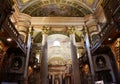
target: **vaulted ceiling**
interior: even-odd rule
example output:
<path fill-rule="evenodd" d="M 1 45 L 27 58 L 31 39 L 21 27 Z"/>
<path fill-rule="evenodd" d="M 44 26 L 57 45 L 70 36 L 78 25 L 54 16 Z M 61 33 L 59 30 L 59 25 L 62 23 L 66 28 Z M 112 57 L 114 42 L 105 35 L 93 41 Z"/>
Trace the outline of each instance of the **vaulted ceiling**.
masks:
<path fill-rule="evenodd" d="M 18 0 L 19 8 L 21 11 L 22 12 L 30 15 L 33 16 L 40 17 L 38 16 L 46 17 L 46 16 L 48 17 L 51 16 L 49 17 L 53 16 L 51 17 L 55 16 L 70 17 L 82 17 L 88 14 L 89 14 L 93 13 L 97 5 L 98 1 L 99 0 Z"/>
<path fill-rule="evenodd" d="M 32 16 L 31 24 L 34 28 L 33 39 L 34 43 L 41 43 L 42 41 L 42 30 L 44 25 L 45 27 L 46 23 L 49 28 L 50 26 L 51 31 L 49 35 L 54 34 L 61 34 L 63 35 L 68 34 L 66 31 L 68 28 L 65 27 L 71 26 L 75 26 L 76 31 L 75 32 L 75 41 L 79 43 L 78 50 L 77 52 L 82 55 L 79 56 L 82 56 L 84 52 L 85 54 L 84 46 L 84 42 L 82 38 L 83 32 L 83 28 L 84 27 L 80 24 L 86 18 L 81 18 L 79 17 L 83 17 L 87 15 L 92 14 L 94 13 L 99 3 L 99 1 L 103 1 L 101 0 L 15 0 L 13 1 L 17 2 L 17 7 L 18 7 L 20 12 L 24 14 L 24 13 L 29 15 Z M 69 46 L 62 47 L 64 46 L 62 46 L 59 48 L 55 48 L 56 46 L 51 48 L 53 49 L 48 51 L 51 51 L 49 52 L 50 56 L 49 55 L 49 60 L 48 60 L 50 64 L 54 64 L 54 63 L 58 64 L 62 64 L 62 65 L 66 63 L 65 59 L 66 60 L 68 61 L 68 57 L 69 59 L 70 57 L 69 53 L 66 53 L 68 49 L 64 47 L 69 47 Z M 6 40 L 8 37 L 9 36 L 5 34 L 7 33 L 2 32 L 2 29 L 0 35 L 4 37 Z M 110 36 L 111 37 L 119 36 L 117 35 L 116 35 L 118 31 L 114 30 L 114 35 L 112 32 Z M 0 38 L 0 40 L 1 40 L 7 44 L 9 44 L 7 41 L 2 38 Z M 15 42 L 11 42 L 10 45 L 16 45 Z M 61 48 L 62 49 L 61 54 L 56 53 L 61 50 L 59 50 Z M 59 18 L 56 19 L 52 17 L 59 17 Z M 70 17 L 74 17 L 74 19 L 70 19 Z M 53 18 L 50 20 L 49 16 Z M 106 44 L 109 42 L 105 40 Z M 81 26 L 80 25 L 83 27 L 78 27 L 76 26 Z M 41 20 L 40 17 L 43 17 Z M 61 18 L 62 17 L 64 17 L 64 21 L 63 18 Z M 102 20 L 104 19 L 100 17 Z M 56 37 L 52 38 L 55 39 L 55 38 Z M 67 45 L 64 43 L 63 43 L 63 44 Z M 48 18 L 43 18 L 46 17 Z M 91 28 L 93 29 L 92 26 Z M 61 56 L 63 55 L 64 57 Z M 55 49 L 59 49 L 57 50 Z M 39 30 L 41 31 L 38 31 Z M 55 57 L 52 57 L 53 56 Z"/>
<path fill-rule="evenodd" d="M 29 15 L 33 17 L 83 17 L 90 14 L 94 13 L 98 3 L 99 3 L 99 0 L 16 0 L 18 5 L 18 7 L 20 11 L 21 12 Z M 34 41 L 37 42 L 41 42 L 41 32 L 38 32 L 37 30 L 37 35 L 35 32 L 36 37 L 35 35 Z M 79 41 L 80 41 L 80 34 L 78 34 L 80 33 L 76 34 L 76 40 Z M 60 31 L 58 32 L 57 30 L 57 33 L 61 33 L 62 34 L 67 32 L 65 31 Z M 56 27 L 55 31 L 50 31 L 55 34 L 56 32 L 56 28 L 58 31 L 58 27 Z M 51 22 L 54 23 L 52 20 Z M 39 28 L 40 30 L 40 25 Z M 48 21 L 50 22 L 50 20 Z M 63 25 L 62 27 L 64 27 Z M 34 27 L 35 29 L 35 26 Z"/>

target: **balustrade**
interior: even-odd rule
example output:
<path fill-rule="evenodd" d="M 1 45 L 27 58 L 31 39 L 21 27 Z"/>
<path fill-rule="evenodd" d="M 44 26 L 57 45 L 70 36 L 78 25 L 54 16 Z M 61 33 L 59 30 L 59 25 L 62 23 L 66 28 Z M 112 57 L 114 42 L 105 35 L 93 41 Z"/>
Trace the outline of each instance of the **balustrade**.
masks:
<path fill-rule="evenodd" d="M 10 20 L 11 19 L 7 18 L 6 19 L 3 25 L 2 26 L 4 29 L 12 38 L 18 45 L 25 54 L 26 52 L 26 45 L 23 41 L 20 35 L 16 29 L 14 25 Z"/>

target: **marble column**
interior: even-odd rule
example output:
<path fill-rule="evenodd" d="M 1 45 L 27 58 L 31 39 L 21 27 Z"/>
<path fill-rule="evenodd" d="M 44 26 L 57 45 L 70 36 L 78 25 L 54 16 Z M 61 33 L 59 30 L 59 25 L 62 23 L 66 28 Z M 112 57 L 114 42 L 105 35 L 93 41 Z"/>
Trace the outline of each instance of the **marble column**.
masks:
<path fill-rule="evenodd" d="M 24 83 L 20 83 L 23 84 L 27 84 L 28 80 L 28 68 L 29 64 L 30 52 L 32 40 L 30 39 L 32 39 L 31 32 L 32 32 L 31 29 L 29 29 L 27 43 L 27 50 L 25 63 L 24 76 Z"/>
<path fill-rule="evenodd" d="M 54 74 L 52 74 L 52 84 L 54 84 L 54 80 L 55 80 Z"/>
<path fill-rule="evenodd" d="M 85 44 L 85 49 L 86 47 L 88 57 L 89 63 L 91 74 L 92 83 L 94 84 L 94 78 L 95 74 L 94 69 L 92 58 L 92 55 L 90 47 L 90 40 L 89 35 L 87 29 L 87 27 L 84 27 L 85 29 L 86 34 L 84 35 L 86 36 L 85 41 L 86 39 Z"/>
<path fill-rule="evenodd" d="M 75 33 L 74 35 L 75 31 L 75 29 L 76 28 L 72 27 L 70 28 L 69 29 L 70 38 L 71 44 L 71 50 L 72 64 L 72 70 L 73 76 L 74 84 L 81 84 L 81 81 L 79 67 L 79 63 L 77 57 L 77 51 L 75 41 Z"/>
<path fill-rule="evenodd" d="M 41 84 L 48 84 L 48 69 L 47 56 L 47 36 L 49 29 L 48 27 L 43 27 L 42 34 L 43 35 L 42 42 L 42 54 L 41 67 Z"/>
<path fill-rule="evenodd" d="M 59 74 L 59 76 L 60 84 L 62 84 L 62 74 Z"/>
<path fill-rule="evenodd" d="M 18 19 L 17 17 L 18 20 L 16 21 L 18 21 L 16 25 L 15 26 L 20 35 L 18 38 L 19 42 L 20 42 L 21 46 L 25 46 L 22 48 L 28 48 L 24 50 L 27 50 L 25 52 L 26 56 L 25 63 L 25 67 L 23 76 L 24 80 L 21 80 L 21 84 L 27 84 L 28 78 L 28 66 L 30 54 L 31 42 L 31 27 L 30 29 L 31 23 L 31 16 L 28 15 L 23 13 L 20 13 Z"/>

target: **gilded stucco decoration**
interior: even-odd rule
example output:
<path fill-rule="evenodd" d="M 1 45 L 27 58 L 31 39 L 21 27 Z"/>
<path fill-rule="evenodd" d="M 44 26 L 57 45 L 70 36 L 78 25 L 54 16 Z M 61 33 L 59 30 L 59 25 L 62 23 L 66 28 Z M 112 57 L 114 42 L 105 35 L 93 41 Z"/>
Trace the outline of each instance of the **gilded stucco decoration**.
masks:
<path fill-rule="evenodd" d="M 31 0 L 21 0 L 23 4 L 28 2 L 29 1 Z"/>

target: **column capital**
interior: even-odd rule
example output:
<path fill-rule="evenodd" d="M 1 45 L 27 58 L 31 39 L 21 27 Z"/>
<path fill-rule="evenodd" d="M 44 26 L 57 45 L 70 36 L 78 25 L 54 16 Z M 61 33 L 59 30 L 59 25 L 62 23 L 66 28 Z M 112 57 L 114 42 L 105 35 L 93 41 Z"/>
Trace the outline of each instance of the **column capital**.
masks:
<path fill-rule="evenodd" d="M 46 26 L 43 26 L 42 33 L 43 34 L 49 34 L 50 30 L 50 27 Z"/>
<path fill-rule="evenodd" d="M 69 34 L 74 34 L 75 32 L 75 26 L 70 26 L 72 27 L 66 27 L 68 28 L 67 31 Z"/>

